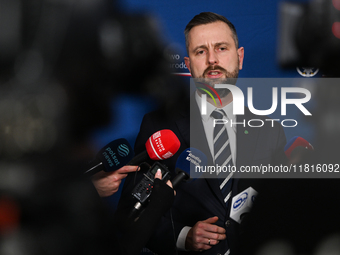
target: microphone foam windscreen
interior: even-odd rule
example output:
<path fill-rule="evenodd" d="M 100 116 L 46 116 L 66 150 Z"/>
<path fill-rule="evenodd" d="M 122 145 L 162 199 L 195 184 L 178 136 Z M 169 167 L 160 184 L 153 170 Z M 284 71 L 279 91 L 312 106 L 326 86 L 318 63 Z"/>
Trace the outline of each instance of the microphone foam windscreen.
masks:
<path fill-rule="evenodd" d="M 180 142 L 177 137 L 172 131 L 168 129 L 164 129 L 157 132 L 152 135 L 145 144 L 147 152 L 149 156 L 152 160 L 163 160 L 172 157 L 178 150 L 180 146 Z"/>
<path fill-rule="evenodd" d="M 304 138 L 297 136 L 295 136 L 288 142 L 284 148 L 285 154 L 289 160 L 292 152 L 295 148 L 300 146 L 308 150 L 314 150 L 313 146 L 306 140 Z"/>
<path fill-rule="evenodd" d="M 96 159 L 103 163 L 104 167 L 104 171 L 109 172 L 114 171 L 124 166 L 133 158 L 134 154 L 132 148 L 126 139 L 122 138 L 121 138 L 111 142 L 101 149 L 97 155 Z"/>

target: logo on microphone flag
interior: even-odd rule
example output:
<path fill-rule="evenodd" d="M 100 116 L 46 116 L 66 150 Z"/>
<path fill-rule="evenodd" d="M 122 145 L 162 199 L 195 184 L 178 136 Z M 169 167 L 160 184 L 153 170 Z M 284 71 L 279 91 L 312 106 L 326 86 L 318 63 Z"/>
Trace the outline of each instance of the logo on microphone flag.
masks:
<path fill-rule="evenodd" d="M 248 193 L 246 192 L 244 192 L 240 195 L 239 195 L 235 202 L 233 204 L 233 209 L 235 210 L 239 210 L 245 203 L 248 197 Z"/>
<path fill-rule="evenodd" d="M 128 145 L 124 144 L 122 144 L 118 146 L 117 150 L 118 154 L 122 157 L 127 157 L 125 156 L 129 155 L 129 151 L 130 153 Z"/>

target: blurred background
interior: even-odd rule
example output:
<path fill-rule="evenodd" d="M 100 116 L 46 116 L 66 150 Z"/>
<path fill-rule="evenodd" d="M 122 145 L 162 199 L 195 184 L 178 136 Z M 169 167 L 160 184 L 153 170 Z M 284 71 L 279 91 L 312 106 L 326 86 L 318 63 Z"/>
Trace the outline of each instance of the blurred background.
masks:
<path fill-rule="evenodd" d="M 212 0 L 208 3 L 193 1 L 147 1 L 127 0 L 123 1 L 73 0 L 0 0 L 0 220 L 0 254 L 72 254 L 83 244 L 82 253 L 91 255 L 100 246 L 104 255 L 110 248 L 103 242 L 98 243 L 107 232 L 98 230 L 105 224 L 106 217 L 97 217 L 103 213 L 90 184 L 78 176 L 98 150 L 111 141 L 123 137 L 133 146 L 143 115 L 157 107 L 168 109 L 179 107 L 189 93 L 190 75 L 182 58 L 186 56 L 183 30 L 193 16 L 204 11 L 211 11 L 226 16 L 237 28 L 240 45 L 245 48 L 244 66 L 239 78 L 290 79 L 294 81 L 293 86 L 303 86 L 313 91 L 310 106 L 313 117 L 305 118 L 296 108 L 290 115 L 300 123 L 296 128 L 285 128 L 287 140 L 295 136 L 301 136 L 311 142 L 315 148 L 324 148 L 318 156 L 326 162 L 337 161 L 340 122 L 338 114 L 339 104 L 337 98 L 339 91 L 337 78 L 323 86 L 322 79 L 339 77 L 340 31 L 340 0 L 322 0 L 286 2 L 277 0 L 251 1 Z M 258 94 L 263 96 L 254 104 L 260 109 L 267 106 L 262 98 L 272 94 L 266 86 L 259 86 Z M 119 192 L 105 200 L 114 209 L 120 196 Z M 104 233 L 94 238 L 93 233 Z M 86 227 L 81 220 L 88 220 Z M 280 116 L 279 112 L 270 117 Z"/>

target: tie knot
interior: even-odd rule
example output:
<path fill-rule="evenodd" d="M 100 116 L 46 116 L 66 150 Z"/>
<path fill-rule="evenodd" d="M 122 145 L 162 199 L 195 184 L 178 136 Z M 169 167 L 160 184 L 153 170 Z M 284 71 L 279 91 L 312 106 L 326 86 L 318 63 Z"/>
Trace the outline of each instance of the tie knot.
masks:
<path fill-rule="evenodd" d="M 217 109 L 215 110 L 211 113 L 211 116 L 216 119 L 222 119 L 223 117 L 224 115 L 225 117 L 225 112 L 221 109 Z"/>

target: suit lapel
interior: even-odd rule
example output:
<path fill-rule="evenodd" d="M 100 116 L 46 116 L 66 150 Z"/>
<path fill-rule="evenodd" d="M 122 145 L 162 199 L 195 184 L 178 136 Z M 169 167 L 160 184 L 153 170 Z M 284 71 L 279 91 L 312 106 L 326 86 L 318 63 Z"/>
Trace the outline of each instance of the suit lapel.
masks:
<path fill-rule="evenodd" d="M 237 126 L 237 132 L 236 137 L 237 137 L 236 141 L 237 145 L 237 154 L 236 165 L 238 169 L 241 165 L 242 166 L 250 165 L 252 159 L 255 152 L 259 132 L 260 128 L 258 127 L 249 127 L 248 124 L 248 120 L 250 120 L 252 116 L 248 109 L 249 108 L 245 108 L 245 115 L 237 115 L 237 123 L 245 121 L 245 128 L 243 125 L 239 124 Z"/>

